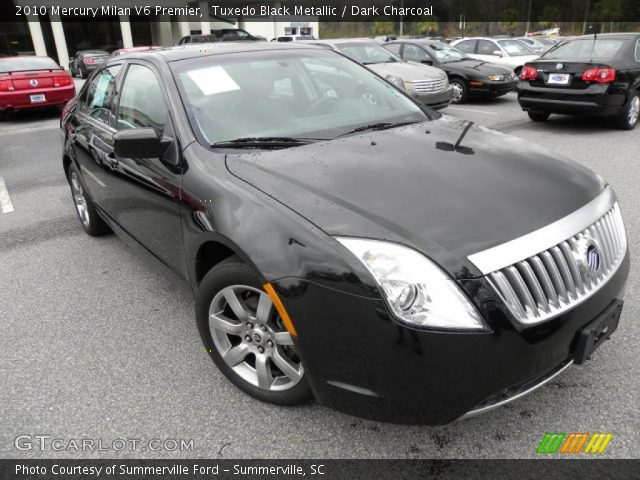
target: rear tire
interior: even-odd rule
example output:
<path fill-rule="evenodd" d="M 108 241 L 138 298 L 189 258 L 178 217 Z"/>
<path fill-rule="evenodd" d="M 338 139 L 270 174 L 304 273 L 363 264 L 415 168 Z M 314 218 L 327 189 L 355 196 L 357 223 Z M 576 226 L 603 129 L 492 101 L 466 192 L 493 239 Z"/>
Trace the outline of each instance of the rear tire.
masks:
<path fill-rule="evenodd" d="M 550 114 L 549 113 L 541 112 L 536 112 L 530 111 L 528 112 L 527 112 L 529 117 L 532 121 L 541 122 L 545 121 L 549 118 Z"/>
<path fill-rule="evenodd" d="M 196 296 L 196 323 L 205 348 L 220 371 L 239 389 L 259 400 L 273 404 L 289 406 L 306 402 L 313 397 L 301 362 L 295 351 L 291 336 L 286 332 L 269 297 L 263 290 L 261 278 L 252 267 L 244 263 L 235 255 L 218 264 L 207 273 L 200 284 Z"/>
<path fill-rule="evenodd" d="M 109 227 L 98 214 L 75 165 L 73 163 L 69 166 L 68 175 L 68 179 L 70 186 L 76 212 L 83 228 L 88 235 L 96 237 L 103 236 L 111 231 Z"/>
<path fill-rule="evenodd" d="M 618 129 L 625 130 L 633 130 L 638 122 L 638 118 L 640 115 L 640 92 L 635 92 L 628 103 L 625 109 L 624 113 L 615 119 L 615 125 Z"/>

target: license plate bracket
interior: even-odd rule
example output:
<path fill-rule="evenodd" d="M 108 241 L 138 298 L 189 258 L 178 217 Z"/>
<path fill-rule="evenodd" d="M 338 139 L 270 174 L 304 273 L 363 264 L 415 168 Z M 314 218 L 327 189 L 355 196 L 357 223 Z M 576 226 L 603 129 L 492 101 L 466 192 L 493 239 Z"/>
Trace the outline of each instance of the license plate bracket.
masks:
<path fill-rule="evenodd" d="M 611 335 L 617 328 L 623 305 L 623 300 L 615 300 L 596 318 L 580 330 L 578 334 L 574 356 L 574 363 L 578 365 L 582 364 L 589 360 L 593 352 L 605 341 L 610 338 Z"/>
<path fill-rule="evenodd" d="M 571 77 L 570 74 L 566 74 L 550 73 L 548 77 L 547 83 L 551 85 L 568 85 Z"/>

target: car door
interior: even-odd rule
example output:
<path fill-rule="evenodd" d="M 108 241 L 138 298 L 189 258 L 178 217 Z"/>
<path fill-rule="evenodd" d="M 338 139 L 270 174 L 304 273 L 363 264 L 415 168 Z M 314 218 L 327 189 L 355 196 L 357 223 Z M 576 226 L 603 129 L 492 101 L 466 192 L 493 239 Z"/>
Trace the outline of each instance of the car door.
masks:
<path fill-rule="evenodd" d="M 111 157 L 113 150 L 113 135 L 115 131 L 114 101 L 118 78 L 123 66 L 119 64 L 104 68 L 95 75 L 85 90 L 70 124 L 69 138 L 85 184 L 94 202 L 101 206 L 105 198 L 106 192 L 105 173 L 110 164 Z"/>
<path fill-rule="evenodd" d="M 116 130 L 121 130 L 152 127 L 163 140 L 167 147 L 162 157 L 138 158 L 124 158 L 113 154 L 106 178 L 108 197 L 104 205 L 105 211 L 120 227 L 177 273 L 185 276 L 179 204 L 181 175 L 180 148 L 168 107 L 166 92 L 161 83 L 159 74 L 151 64 L 131 62 L 128 66 L 119 92 L 116 119 Z"/>

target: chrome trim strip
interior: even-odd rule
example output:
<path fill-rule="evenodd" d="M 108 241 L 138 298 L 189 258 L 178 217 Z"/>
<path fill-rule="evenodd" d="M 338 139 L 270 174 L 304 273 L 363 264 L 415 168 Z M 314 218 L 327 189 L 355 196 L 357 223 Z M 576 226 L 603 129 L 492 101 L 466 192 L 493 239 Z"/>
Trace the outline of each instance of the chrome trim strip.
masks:
<path fill-rule="evenodd" d="M 559 375 L 573 364 L 573 360 L 570 360 L 568 363 L 549 376 L 544 378 L 542 381 L 534 385 L 528 389 L 504 400 L 497 403 L 469 411 L 458 419 L 459 420 L 470 418 L 490 411 L 494 409 L 516 400 L 526 395 L 527 395 L 541 387 Z"/>
<path fill-rule="evenodd" d="M 545 251 L 563 242 L 574 235 L 586 229 L 610 210 L 616 202 L 616 195 L 611 187 L 607 186 L 598 197 L 576 211 L 550 224 L 535 231 L 502 244 L 468 256 L 468 260 L 472 263 L 485 275 L 511 265 L 515 264 L 541 252 Z"/>

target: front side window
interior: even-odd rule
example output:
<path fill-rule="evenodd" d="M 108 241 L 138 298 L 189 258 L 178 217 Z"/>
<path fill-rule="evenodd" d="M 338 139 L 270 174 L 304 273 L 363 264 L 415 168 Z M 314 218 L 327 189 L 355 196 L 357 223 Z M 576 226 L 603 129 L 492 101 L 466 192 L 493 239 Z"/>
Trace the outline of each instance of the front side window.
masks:
<path fill-rule="evenodd" d="M 385 48 L 397 55 L 400 55 L 400 51 L 401 47 L 402 44 L 398 43 L 396 44 L 389 44 L 385 45 Z"/>
<path fill-rule="evenodd" d="M 96 120 L 101 122 L 108 126 L 114 127 L 115 124 L 112 112 L 113 101 L 116 91 L 117 77 L 121 69 L 121 65 L 116 65 L 104 69 L 95 76 L 88 87 L 83 101 L 81 105 L 81 112 Z"/>
<path fill-rule="evenodd" d="M 386 81 L 351 60 L 328 50 L 306 49 L 239 53 L 227 55 L 215 55 L 191 59 L 171 64 L 181 89 L 186 109 L 192 119 L 192 126 L 209 145 L 243 138 L 278 137 L 318 138 L 331 139 L 361 126 L 383 122 L 417 122 L 429 119 L 420 108 Z"/>
<path fill-rule="evenodd" d="M 128 69 L 121 92 L 118 113 L 117 126 L 118 130 L 150 127 L 155 129 L 161 136 L 168 117 L 168 110 L 165 103 L 161 87 L 156 77 L 151 69 L 141 65 L 133 64 Z"/>
<path fill-rule="evenodd" d="M 436 44 L 429 44 L 428 47 L 430 53 L 437 58 L 439 62 L 444 63 L 454 62 L 470 58 L 470 57 L 458 49 L 451 46 L 443 42 Z"/>
<path fill-rule="evenodd" d="M 535 55 L 535 52 L 528 47 L 524 44 L 517 40 L 499 40 L 498 43 L 507 54 L 507 55 L 515 57 L 516 56 Z"/>
<path fill-rule="evenodd" d="M 500 51 L 499 47 L 491 41 L 487 40 L 481 40 L 479 41 L 478 50 L 478 54 L 485 55 L 495 55 L 494 51 Z"/>
<path fill-rule="evenodd" d="M 410 61 L 420 62 L 423 60 L 429 59 L 429 56 L 425 53 L 423 49 L 417 46 L 410 44 L 405 44 L 404 51 L 404 59 Z"/>
<path fill-rule="evenodd" d="M 635 52 L 635 57 L 636 61 L 640 62 L 640 40 L 638 40 L 636 41 Z"/>

